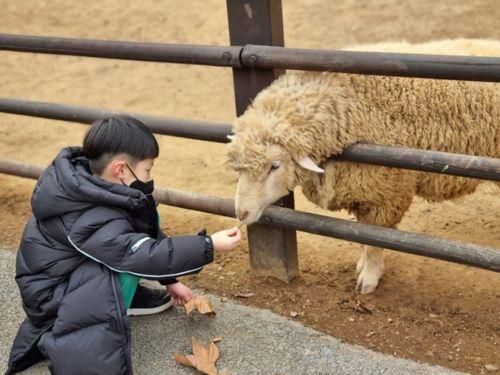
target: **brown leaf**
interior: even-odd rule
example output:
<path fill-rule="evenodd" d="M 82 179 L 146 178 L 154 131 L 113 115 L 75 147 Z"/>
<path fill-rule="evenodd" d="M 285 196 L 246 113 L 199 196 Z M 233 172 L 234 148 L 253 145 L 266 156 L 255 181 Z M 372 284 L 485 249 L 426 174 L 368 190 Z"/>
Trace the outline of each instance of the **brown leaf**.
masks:
<path fill-rule="evenodd" d="M 222 341 L 223 337 L 221 336 L 216 336 L 218 337 L 214 337 L 212 340 L 212 342 L 216 343 Z"/>
<path fill-rule="evenodd" d="M 214 316 L 215 312 L 213 306 L 209 300 L 204 296 L 199 296 L 195 298 L 194 298 L 187 302 L 184 306 L 186 310 L 187 315 L 190 315 L 192 311 L 196 309 L 199 313 L 210 316 Z"/>
<path fill-rule="evenodd" d="M 372 315 L 374 308 L 372 305 L 365 304 L 359 300 L 357 300 L 355 301 L 354 310 L 363 314 L 367 313 Z"/>
<path fill-rule="evenodd" d="M 179 353 L 175 353 L 174 356 L 175 360 L 179 363 L 184 365 L 196 368 L 196 364 L 193 355 L 189 355 L 185 356 Z"/>
<path fill-rule="evenodd" d="M 202 373 L 208 375 L 217 375 L 217 371 L 215 364 L 219 356 L 219 350 L 217 346 L 211 341 L 205 346 L 200 343 L 198 339 L 194 338 L 192 340 L 192 348 L 193 354 L 185 356 L 176 352 L 175 359 L 178 363 L 195 368 Z"/>
<path fill-rule="evenodd" d="M 498 370 L 499 369 L 498 366 L 497 366 L 490 364 L 485 364 L 484 367 L 487 371 L 493 372 Z"/>
<path fill-rule="evenodd" d="M 339 306 L 342 308 L 347 308 L 359 313 L 364 314 L 372 314 L 375 307 L 372 305 L 363 303 L 363 302 L 358 299 L 355 299 L 351 298 L 349 299 L 343 299 L 338 302 Z"/>

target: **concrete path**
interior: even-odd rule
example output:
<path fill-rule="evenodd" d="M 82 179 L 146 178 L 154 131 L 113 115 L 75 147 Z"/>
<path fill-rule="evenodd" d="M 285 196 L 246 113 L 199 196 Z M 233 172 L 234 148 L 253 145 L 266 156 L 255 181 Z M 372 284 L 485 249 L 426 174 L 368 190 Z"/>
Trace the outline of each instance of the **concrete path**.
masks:
<path fill-rule="evenodd" d="M 173 359 L 173 352 L 190 353 L 191 337 L 199 337 L 204 343 L 215 336 L 222 336 L 223 340 L 218 343 L 221 354 L 217 366 L 219 370 L 226 368 L 231 375 L 319 374 L 458 374 L 447 369 L 414 362 L 380 354 L 364 348 L 343 343 L 332 337 L 265 310 L 247 307 L 231 301 L 222 303 L 217 296 L 209 296 L 215 305 L 217 316 L 212 319 L 197 315 L 189 318 L 182 309 L 176 308 L 155 316 L 141 317 L 134 317 L 131 321 L 133 340 L 133 359 L 135 374 L 147 375 L 162 374 L 198 374 L 193 370 L 176 364 Z M 0 304 L 2 311 L 0 318 L 1 333 L 0 340 L 0 373 L 4 374 L 11 343 L 24 314 L 21 307 L 17 288 L 14 279 L 15 254 L 0 249 Z M 46 363 L 42 363 L 24 372 L 26 374 L 49 374 Z"/>

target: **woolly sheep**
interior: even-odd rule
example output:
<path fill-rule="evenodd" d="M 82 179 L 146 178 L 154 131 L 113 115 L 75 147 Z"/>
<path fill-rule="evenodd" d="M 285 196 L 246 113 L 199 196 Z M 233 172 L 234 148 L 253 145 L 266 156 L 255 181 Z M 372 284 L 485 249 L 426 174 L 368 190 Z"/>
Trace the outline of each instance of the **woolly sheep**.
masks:
<path fill-rule="evenodd" d="M 359 222 L 394 228 L 401 220 L 415 195 L 434 201 L 442 201 L 472 193 L 481 181 L 473 179 L 346 162 L 327 161 L 328 157 L 339 154 L 348 146 L 358 142 L 409 147 L 431 150 L 495 157 L 500 157 L 500 88 L 498 84 L 328 73 L 293 72 L 283 75 L 259 94 L 243 115 L 234 121 L 234 136 L 227 149 L 229 165 L 239 173 L 235 199 L 237 217 L 247 225 L 257 221 L 265 208 L 300 185 L 305 196 L 314 203 L 329 210 L 348 209 Z M 355 47 L 350 50 L 361 50 L 466 55 L 500 56 L 500 41 L 457 39 L 413 45 L 404 42 Z M 365 246 L 357 265 L 357 286 L 363 294 L 374 292 L 384 271 L 383 249 Z"/>

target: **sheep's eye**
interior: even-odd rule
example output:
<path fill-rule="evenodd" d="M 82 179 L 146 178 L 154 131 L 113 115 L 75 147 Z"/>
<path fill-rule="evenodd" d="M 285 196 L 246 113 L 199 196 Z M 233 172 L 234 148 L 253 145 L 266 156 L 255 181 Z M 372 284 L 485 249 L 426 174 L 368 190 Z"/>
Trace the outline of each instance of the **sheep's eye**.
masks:
<path fill-rule="evenodd" d="M 276 170 L 277 169 L 281 166 L 281 162 L 273 162 L 271 166 L 270 171 Z"/>

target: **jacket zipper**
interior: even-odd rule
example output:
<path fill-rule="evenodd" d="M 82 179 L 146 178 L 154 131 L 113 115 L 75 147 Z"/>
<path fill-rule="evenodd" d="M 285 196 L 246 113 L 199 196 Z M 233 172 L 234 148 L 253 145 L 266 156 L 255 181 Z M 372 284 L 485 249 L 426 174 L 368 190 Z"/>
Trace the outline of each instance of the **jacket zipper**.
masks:
<path fill-rule="evenodd" d="M 119 323 L 121 327 L 123 334 L 125 338 L 125 353 L 127 364 L 127 374 L 132 374 L 131 355 L 128 351 L 129 340 L 127 332 L 123 318 L 120 295 L 118 292 L 116 284 L 116 279 L 117 275 L 114 272 L 110 271 L 112 283 L 113 290 L 115 298 L 119 316 Z"/>

